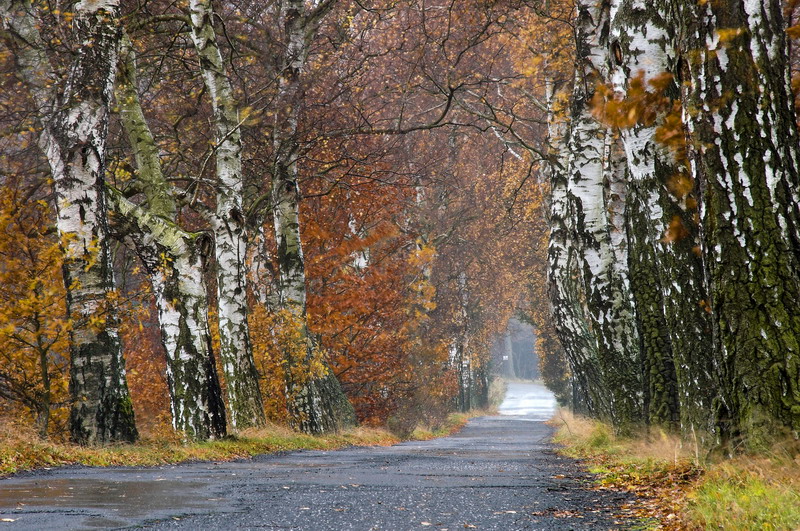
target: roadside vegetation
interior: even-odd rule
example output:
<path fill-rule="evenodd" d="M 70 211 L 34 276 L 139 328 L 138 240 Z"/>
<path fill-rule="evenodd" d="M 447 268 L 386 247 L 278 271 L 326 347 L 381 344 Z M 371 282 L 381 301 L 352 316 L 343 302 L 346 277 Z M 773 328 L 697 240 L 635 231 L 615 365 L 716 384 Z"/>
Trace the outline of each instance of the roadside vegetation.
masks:
<path fill-rule="evenodd" d="M 585 460 L 591 472 L 599 475 L 594 489 L 615 489 L 633 492 L 639 497 L 635 503 L 624 507 L 622 516 L 640 519 L 643 529 L 684 529 L 767 530 L 772 531 L 800 529 L 800 455 L 795 441 L 776 446 L 769 451 L 756 455 L 740 455 L 730 460 L 713 456 L 697 445 L 683 441 L 658 429 L 626 437 L 618 437 L 609 425 L 560 410 L 552 422 L 558 428 L 555 441 L 563 446 L 560 452 L 567 456 Z"/>
<path fill-rule="evenodd" d="M 258 429 L 250 429 L 241 434 L 211 441 L 185 443 L 172 432 L 144 436 L 136 444 L 117 444 L 102 446 L 82 446 L 66 442 L 43 441 L 29 426 L 6 423 L 0 425 L 0 477 L 29 470 L 71 465 L 102 466 L 152 466 L 192 461 L 224 461 L 247 458 L 262 454 L 299 450 L 331 450 L 351 446 L 387 446 L 406 440 L 425 440 L 449 435 L 461 429 L 470 418 L 492 413 L 487 410 L 476 410 L 469 413 L 453 413 L 434 425 L 420 423 L 411 433 L 401 436 L 386 428 L 358 427 L 331 434 L 309 435 L 275 424 Z"/>
<path fill-rule="evenodd" d="M 461 429 L 472 418 L 495 413 L 505 394 L 507 385 L 504 379 L 496 378 L 490 384 L 488 397 L 489 407 L 485 409 L 475 409 L 465 413 L 457 412 L 439 416 L 433 416 L 420 411 L 401 422 L 389 422 L 385 427 L 358 427 L 322 435 L 309 435 L 294 430 L 285 424 L 271 423 L 262 428 L 245 430 L 241 434 L 204 442 L 186 442 L 173 430 L 163 428 L 145 432 L 139 441 L 133 444 L 114 444 L 102 446 L 82 446 L 62 440 L 43 440 L 29 423 L 22 421 L 13 422 L 9 417 L 0 419 L 0 477 L 30 470 L 71 465 L 102 466 L 152 466 L 192 461 L 222 461 L 247 458 L 262 454 L 299 450 L 331 450 L 351 446 L 387 446 L 406 440 L 426 440 L 449 435 Z"/>

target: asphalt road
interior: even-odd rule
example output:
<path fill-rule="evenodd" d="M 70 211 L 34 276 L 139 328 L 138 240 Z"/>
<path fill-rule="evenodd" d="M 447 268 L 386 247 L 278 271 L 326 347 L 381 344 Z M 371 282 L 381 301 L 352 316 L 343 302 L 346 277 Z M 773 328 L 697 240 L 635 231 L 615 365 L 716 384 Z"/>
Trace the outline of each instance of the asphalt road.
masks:
<path fill-rule="evenodd" d="M 619 506 L 630 499 L 623 493 L 588 490 L 589 475 L 575 461 L 555 455 L 549 441 L 553 430 L 540 421 L 552 412 L 552 398 L 543 390 L 530 384 L 512 384 L 499 416 L 476 418 L 454 436 L 423 442 L 409 442 L 388 447 L 296 452 L 231 463 L 201 463 L 151 468 L 63 468 L 22 475 L 0 481 L 0 529 L 84 529 L 134 527 L 161 529 L 282 529 L 325 531 L 351 530 L 470 529 L 498 530 L 549 529 L 611 529 L 624 527 L 613 517 Z"/>

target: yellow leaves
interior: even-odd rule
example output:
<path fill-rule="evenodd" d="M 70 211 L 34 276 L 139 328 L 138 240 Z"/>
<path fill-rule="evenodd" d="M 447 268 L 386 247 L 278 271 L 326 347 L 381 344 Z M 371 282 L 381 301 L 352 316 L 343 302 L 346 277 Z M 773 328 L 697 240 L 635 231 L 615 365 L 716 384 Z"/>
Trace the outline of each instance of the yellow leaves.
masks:
<path fill-rule="evenodd" d="M 61 268 L 63 258 L 58 239 L 42 230 L 49 222 L 51 213 L 46 202 L 38 200 L 23 203 L 21 197 L 26 197 L 25 191 L 16 189 L 8 182 L 0 189 L 0 303 L 0 366 L 5 367 L 8 378 L 3 385 L 13 389 L 20 396 L 26 396 L 26 402 L 7 402 L 7 407 L 21 416 L 36 415 L 30 406 L 44 394 L 45 385 L 42 374 L 47 373 L 53 402 L 66 404 L 67 390 L 66 368 L 69 358 L 67 339 L 70 324 L 65 315 L 65 291 Z M 58 427 L 63 410 L 53 409 L 54 429 Z"/>
<path fill-rule="evenodd" d="M 252 106 L 246 106 L 239 110 L 239 119 L 242 124 L 248 126 L 257 126 L 260 122 L 260 116 Z"/>
<path fill-rule="evenodd" d="M 723 29 L 719 29 L 716 33 L 721 43 L 727 43 L 744 34 L 745 30 L 742 28 L 727 28 Z"/>
<path fill-rule="evenodd" d="M 416 243 L 418 248 L 411 252 L 408 259 L 409 264 L 414 267 L 423 267 L 429 265 L 436 256 L 436 248 L 432 245 L 423 243 L 419 238 Z"/>
<path fill-rule="evenodd" d="M 684 198 L 691 194 L 694 188 L 694 180 L 687 174 L 680 173 L 682 174 L 677 174 L 670 178 L 667 183 L 667 187 L 671 194 L 679 200 Z"/>
<path fill-rule="evenodd" d="M 261 306 L 256 306 L 249 317 L 255 362 L 261 376 L 260 383 L 265 403 L 265 411 L 269 419 L 277 421 L 287 421 L 285 392 L 287 379 L 292 382 L 292 391 L 313 379 L 319 379 L 326 375 L 328 370 L 323 349 L 313 343 L 310 339 L 303 319 L 287 310 L 271 313 Z"/>
<path fill-rule="evenodd" d="M 100 258 L 100 245 L 98 237 L 93 237 L 84 248 L 83 258 L 85 259 L 84 270 L 86 272 L 90 271 L 98 262 Z"/>

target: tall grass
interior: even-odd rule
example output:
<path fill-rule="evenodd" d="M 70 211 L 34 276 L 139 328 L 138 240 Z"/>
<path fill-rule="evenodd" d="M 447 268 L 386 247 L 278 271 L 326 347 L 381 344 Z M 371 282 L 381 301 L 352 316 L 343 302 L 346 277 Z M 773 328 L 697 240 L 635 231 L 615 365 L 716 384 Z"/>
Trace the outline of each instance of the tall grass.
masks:
<path fill-rule="evenodd" d="M 556 442 L 564 445 L 563 454 L 586 460 L 591 472 L 598 473 L 598 485 L 629 489 L 645 500 L 628 510 L 629 514 L 660 521 L 654 527 L 660 529 L 719 529 L 729 531 L 761 530 L 770 531 L 800 531 L 800 445 L 795 441 L 790 441 L 759 455 L 744 455 L 721 461 L 712 461 L 699 457 L 705 453 L 692 442 L 687 442 L 656 429 L 629 437 L 618 437 L 608 425 L 560 410 L 551 422 L 557 427 Z"/>

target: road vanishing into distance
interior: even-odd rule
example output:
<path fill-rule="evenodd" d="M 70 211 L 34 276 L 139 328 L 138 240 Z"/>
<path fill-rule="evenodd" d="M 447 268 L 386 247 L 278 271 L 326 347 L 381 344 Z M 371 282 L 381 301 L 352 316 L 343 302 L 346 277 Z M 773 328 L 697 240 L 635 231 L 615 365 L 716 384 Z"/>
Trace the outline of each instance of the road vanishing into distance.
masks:
<path fill-rule="evenodd" d="M 617 529 L 623 524 L 614 516 L 622 504 L 631 501 L 625 493 L 589 490 L 590 477 L 575 461 L 555 455 L 549 441 L 553 430 L 543 422 L 553 415 L 555 404 L 551 394 L 543 387 L 532 383 L 510 383 L 499 415 L 474 419 L 461 431 L 449 437 L 421 442 L 407 442 L 389 447 L 352 448 L 334 451 L 299 451 L 225 463 L 202 463 L 144 468 L 117 467 L 113 468 L 68 467 L 23 474 L 0 481 L 0 529 L 42 530 L 47 529 L 145 528 L 152 529 L 279 529 L 325 531 L 352 530 L 520 530 Z"/>

